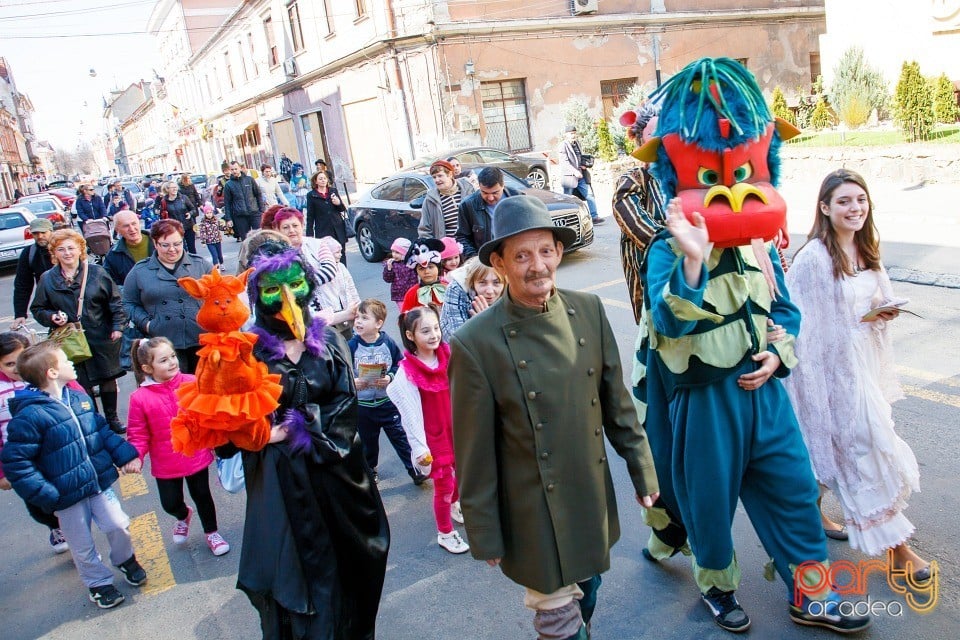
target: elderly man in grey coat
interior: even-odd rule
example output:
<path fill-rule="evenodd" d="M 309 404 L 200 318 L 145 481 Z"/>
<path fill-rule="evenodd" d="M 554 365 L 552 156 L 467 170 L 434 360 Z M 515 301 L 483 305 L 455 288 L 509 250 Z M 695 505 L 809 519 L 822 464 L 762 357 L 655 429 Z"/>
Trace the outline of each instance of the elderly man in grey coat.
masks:
<path fill-rule="evenodd" d="M 626 464 L 639 502 L 650 508 L 659 492 L 650 449 L 623 381 L 618 348 L 598 296 L 555 288 L 555 275 L 565 243 L 573 242 L 572 230 L 554 227 L 545 205 L 534 197 L 518 196 L 504 200 L 495 210 L 494 239 L 480 247 L 480 261 L 496 269 L 508 284 L 502 298 L 462 327 L 451 339 L 452 354 L 449 368 L 454 416 L 454 442 L 462 509 L 473 556 L 501 568 L 506 576 L 526 588 L 525 605 L 535 611 L 534 626 L 541 640 L 586 639 L 602 572 L 610 567 L 610 549 L 620 536 L 616 502 L 603 434 Z"/>

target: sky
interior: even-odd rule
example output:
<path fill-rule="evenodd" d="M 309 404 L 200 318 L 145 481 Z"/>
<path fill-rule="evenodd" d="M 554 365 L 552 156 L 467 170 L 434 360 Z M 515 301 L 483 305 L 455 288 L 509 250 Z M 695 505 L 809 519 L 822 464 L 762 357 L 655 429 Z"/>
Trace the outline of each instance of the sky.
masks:
<path fill-rule="evenodd" d="M 122 89 L 139 80 L 152 80 L 157 60 L 155 39 L 144 32 L 156 0 L 0 0 L 0 55 L 6 59 L 19 92 L 28 95 L 35 109 L 33 116 L 34 128 L 38 139 L 48 141 L 56 148 L 75 149 L 80 139 L 88 139 L 103 129 L 103 98 L 116 88 Z"/>

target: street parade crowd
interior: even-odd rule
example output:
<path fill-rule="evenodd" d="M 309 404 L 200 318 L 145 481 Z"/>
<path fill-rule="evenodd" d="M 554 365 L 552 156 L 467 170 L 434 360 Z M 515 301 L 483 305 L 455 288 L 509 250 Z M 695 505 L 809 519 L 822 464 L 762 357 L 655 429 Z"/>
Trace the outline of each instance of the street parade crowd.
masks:
<path fill-rule="evenodd" d="M 889 327 L 900 311 L 882 260 L 865 178 L 844 168 L 827 174 L 815 199 L 810 237 L 789 265 L 785 257 L 786 205 L 777 191 L 779 146 L 797 131 L 771 115 L 751 74 L 729 59 L 691 63 L 623 119 L 641 164 L 620 178 L 612 203 L 624 273 L 638 331 L 628 389 L 613 332 L 599 297 L 558 287 L 555 273 L 576 232 L 555 225 L 542 201 L 509 190 L 496 167 L 467 173 L 452 159 L 435 161 L 428 169 L 436 184 L 423 203 L 418 239 L 396 238 L 382 267 L 383 296 L 361 300 L 346 262 L 346 209 L 324 164 L 308 177 L 292 166 L 289 203 L 265 165 L 256 180 L 237 162 L 225 164 L 220 191 L 225 222 L 186 182 L 162 184 L 145 220 L 122 202 L 110 213 L 117 240 L 103 255 L 91 256 L 87 233 L 37 218 L 30 224 L 37 250 L 24 250 L 16 271 L 13 330 L 0 334 L 1 489 L 14 489 L 57 553 L 70 551 L 90 601 L 109 609 L 125 600 L 105 557 L 133 587 L 149 581 L 129 534 L 129 521 L 112 487 L 121 473 L 140 473 L 148 457 L 162 510 L 172 517 L 172 543 L 187 541 L 195 511 L 211 554 L 227 554 L 209 482 L 212 463 L 225 489 L 247 493 L 237 584 L 258 612 L 264 638 L 373 639 L 391 536 L 377 481 L 381 430 L 415 485 L 432 484 L 437 546 L 451 554 L 471 553 L 519 585 L 540 640 L 587 639 L 611 549 L 622 535 L 608 455 L 623 459 L 650 534 L 642 553 L 652 568 L 678 554 L 689 556 L 700 597 L 717 625 L 730 632 L 746 632 L 751 620 L 735 595 L 741 578 L 731 527 L 739 500 L 786 590 L 785 613 L 796 623 L 850 634 L 869 627 L 870 617 L 848 611 L 821 569 L 831 561 L 826 539 L 844 540 L 867 556 L 884 556 L 916 586 L 936 580 L 936 563 L 920 557 L 908 544 L 915 528 L 904 514 L 911 493 L 919 490 L 918 461 L 895 431 L 890 403 L 898 398 Z M 584 198 L 597 217 L 575 128 L 567 127 L 560 150 L 564 191 Z M 83 225 L 108 216 L 101 198 L 84 189 L 77 208 Z M 242 242 L 237 275 L 228 274 L 221 249 L 225 231 Z M 835 523 L 819 510 L 823 493 L 835 494 L 844 520 Z M 23 331 L 28 311 L 51 335 L 35 343 Z M 139 387 L 121 399 L 116 380 L 130 371 Z M 106 535 L 110 554 L 100 555 L 91 532 L 93 523 Z M 208 248 L 212 261 L 197 253 L 197 239 Z M 400 345 L 385 331 L 395 325 Z"/>

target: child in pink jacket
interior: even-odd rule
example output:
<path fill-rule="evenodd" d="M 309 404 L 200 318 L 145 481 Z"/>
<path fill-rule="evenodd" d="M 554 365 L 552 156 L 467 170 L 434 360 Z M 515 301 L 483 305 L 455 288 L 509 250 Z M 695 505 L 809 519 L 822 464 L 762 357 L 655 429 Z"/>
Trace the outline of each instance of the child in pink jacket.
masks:
<path fill-rule="evenodd" d="M 195 376 L 182 373 L 173 345 L 167 338 L 155 337 L 148 340 L 136 340 L 132 349 L 132 367 L 140 387 L 130 396 L 128 416 L 128 441 L 137 449 L 142 460 L 147 454 L 151 454 L 151 471 L 156 481 L 162 508 L 177 519 L 173 533 L 173 541 L 178 544 L 186 542 L 193 511 L 184 501 L 183 480 L 197 508 L 208 547 L 215 556 L 225 555 L 231 548 L 218 532 L 215 505 L 210 491 L 208 468 L 213 460 L 212 451 L 205 450 L 188 457 L 174 451 L 171 442 L 170 422 L 179 410 L 175 390 L 183 383 L 193 381 Z"/>

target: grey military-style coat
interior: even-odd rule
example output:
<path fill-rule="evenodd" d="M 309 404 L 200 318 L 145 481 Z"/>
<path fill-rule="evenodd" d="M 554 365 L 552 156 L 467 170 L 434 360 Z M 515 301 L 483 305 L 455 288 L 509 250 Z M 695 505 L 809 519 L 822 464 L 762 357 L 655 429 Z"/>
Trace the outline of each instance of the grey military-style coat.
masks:
<path fill-rule="evenodd" d="M 625 461 L 636 492 L 643 497 L 659 490 L 649 446 L 622 377 L 621 361 L 615 339 L 598 296 L 558 289 L 541 311 L 512 303 L 509 291 L 489 309 L 463 325 L 451 339 L 452 354 L 449 367 L 452 394 L 454 443 L 462 508 L 473 557 L 484 560 L 502 557 L 501 570 L 515 582 L 546 594 L 609 569 L 609 551 L 620 535 L 616 501 L 603 434 Z"/>

